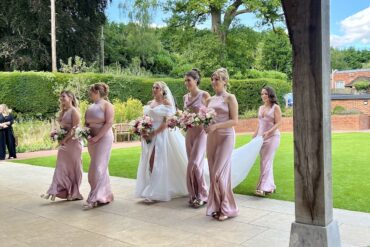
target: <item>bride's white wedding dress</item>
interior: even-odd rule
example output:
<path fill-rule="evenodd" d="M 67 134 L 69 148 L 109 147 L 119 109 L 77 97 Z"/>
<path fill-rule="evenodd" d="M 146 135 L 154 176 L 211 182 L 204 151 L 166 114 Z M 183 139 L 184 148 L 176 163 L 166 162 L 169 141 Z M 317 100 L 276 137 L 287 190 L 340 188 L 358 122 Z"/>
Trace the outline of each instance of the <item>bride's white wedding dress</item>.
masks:
<path fill-rule="evenodd" d="M 142 151 L 137 174 L 136 189 L 135 196 L 160 201 L 168 201 L 172 198 L 184 196 L 188 194 L 186 183 L 187 159 L 185 142 L 185 138 L 179 129 L 176 128 L 172 130 L 166 129 L 154 137 L 151 143 L 147 144 L 145 140 L 142 140 Z M 232 157 L 231 180 L 233 189 L 246 178 L 258 155 L 263 143 L 263 138 L 260 135 L 243 146 L 233 151 Z M 165 117 L 171 116 L 175 114 L 174 100 L 170 91 L 167 86 L 166 91 L 172 106 L 163 105 L 159 105 L 153 108 L 148 105 L 144 106 L 144 114 L 150 116 L 153 120 L 153 128 L 156 129 L 163 123 Z M 151 173 L 149 161 L 153 151 L 155 146 L 154 165 Z M 208 164 L 206 161 L 205 166 L 205 175 L 208 186 L 209 184 L 209 173 Z"/>
<path fill-rule="evenodd" d="M 147 144 L 145 140 L 142 141 L 142 153 L 138 169 L 136 191 L 136 196 L 161 201 L 168 201 L 172 198 L 179 197 L 187 195 L 186 179 L 187 159 L 185 143 L 185 139 L 181 132 L 177 129 L 172 130 L 166 129 L 154 137 L 151 143 Z M 263 141 L 262 137 L 258 136 L 248 143 L 233 151 L 232 158 L 232 187 L 234 188 L 246 178 L 258 155 L 262 145 Z M 173 115 L 174 113 L 170 106 L 160 105 L 153 108 L 145 105 L 143 113 L 153 118 L 153 125 L 154 129 L 158 128 L 163 121 L 164 117 Z M 149 161 L 155 145 L 155 155 L 152 173 L 149 170 Z M 209 184 L 209 171 L 207 161 L 205 167 L 205 175 L 208 186 Z"/>
<path fill-rule="evenodd" d="M 187 159 L 185 144 L 185 140 L 180 131 L 176 129 L 174 130 L 166 129 L 154 137 L 151 143 L 147 144 L 145 140 L 142 140 L 142 151 L 137 175 L 136 196 L 160 201 L 169 201 L 171 198 L 183 196 L 187 195 L 186 177 Z M 159 105 L 153 108 L 148 105 L 144 106 L 144 114 L 150 116 L 153 120 L 153 128 L 156 129 L 163 123 L 164 118 L 175 114 L 175 111 L 173 107 L 164 105 Z M 149 168 L 149 160 L 152 154 L 154 146 L 155 147 L 154 164 L 151 174 Z"/>

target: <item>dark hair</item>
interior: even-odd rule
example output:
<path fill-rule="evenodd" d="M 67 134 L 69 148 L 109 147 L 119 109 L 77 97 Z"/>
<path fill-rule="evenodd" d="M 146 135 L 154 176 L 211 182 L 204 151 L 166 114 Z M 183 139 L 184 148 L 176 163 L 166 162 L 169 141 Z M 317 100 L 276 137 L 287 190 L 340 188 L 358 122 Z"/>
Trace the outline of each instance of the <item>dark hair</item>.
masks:
<path fill-rule="evenodd" d="M 193 69 L 185 73 L 185 77 L 186 76 L 193 78 L 197 83 L 197 85 L 199 85 L 201 81 L 201 77 L 200 72 L 198 69 L 194 68 Z"/>
<path fill-rule="evenodd" d="M 279 105 L 275 91 L 272 87 L 266 86 L 261 90 L 265 89 L 263 90 L 266 90 L 271 104 L 273 105 L 274 104 Z"/>
<path fill-rule="evenodd" d="M 109 86 L 106 84 L 102 82 L 100 82 L 91 85 L 89 91 L 92 92 L 98 92 L 100 96 L 101 97 L 107 100 L 108 98 L 109 90 Z"/>

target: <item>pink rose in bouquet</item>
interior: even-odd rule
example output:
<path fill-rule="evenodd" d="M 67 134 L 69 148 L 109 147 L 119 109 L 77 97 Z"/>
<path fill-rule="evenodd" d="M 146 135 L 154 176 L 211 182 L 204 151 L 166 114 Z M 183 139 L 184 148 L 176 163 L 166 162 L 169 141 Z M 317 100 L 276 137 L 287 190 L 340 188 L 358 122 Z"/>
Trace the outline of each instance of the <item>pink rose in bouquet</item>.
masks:
<path fill-rule="evenodd" d="M 145 115 L 143 116 L 138 118 L 130 123 L 131 127 L 131 131 L 135 134 L 145 138 L 148 137 L 151 132 L 153 132 L 153 119 L 150 117 Z M 148 144 L 152 141 L 150 139 L 146 139 L 146 141 Z"/>

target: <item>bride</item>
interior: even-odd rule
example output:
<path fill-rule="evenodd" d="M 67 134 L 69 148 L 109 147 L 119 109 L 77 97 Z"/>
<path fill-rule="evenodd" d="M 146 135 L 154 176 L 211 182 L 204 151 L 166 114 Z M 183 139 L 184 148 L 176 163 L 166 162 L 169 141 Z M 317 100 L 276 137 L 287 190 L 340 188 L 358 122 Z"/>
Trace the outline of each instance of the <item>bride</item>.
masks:
<path fill-rule="evenodd" d="M 159 81 L 154 83 L 152 90 L 154 99 L 144 106 L 144 114 L 152 118 L 154 131 L 144 138 L 141 143 L 142 151 L 137 175 L 136 190 L 136 196 L 145 198 L 145 202 L 162 201 L 168 201 L 175 197 L 179 197 L 187 195 L 186 176 L 187 160 L 185 144 L 184 138 L 179 130 L 171 130 L 167 129 L 166 118 L 175 114 L 176 110 L 173 96 L 167 85 L 163 82 Z"/>
<path fill-rule="evenodd" d="M 141 143 L 142 151 L 137 174 L 136 187 L 135 193 L 137 197 L 145 198 L 145 202 L 150 203 L 156 201 L 168 201 L 173 198 L 185 196 L 188 194 L 186 182 L 187 158 L 185 142 L 185 138 L 177 128 L 169 130 L 166 124 L 166 118 L 174 115 L 176 111 L 175 102 L 171 92 L 165 82 L 160 81 L 153 84 L 152 92 L 154 99 L 144 106 L 144 114 L 152 118 L 154 131 L 143 138 Z M 232 189 L 239 184 L 245 179 L 254 163 L 261 148 L 263 141 L 262 136 L 257 136 L 253 140 L 239 148 L 234 150 L 232 154 L 232 164 L 231 173 Z M 209 171 L 207 162 L 205 162 L 205 174 L 206 180 L 209 186 Z"/>

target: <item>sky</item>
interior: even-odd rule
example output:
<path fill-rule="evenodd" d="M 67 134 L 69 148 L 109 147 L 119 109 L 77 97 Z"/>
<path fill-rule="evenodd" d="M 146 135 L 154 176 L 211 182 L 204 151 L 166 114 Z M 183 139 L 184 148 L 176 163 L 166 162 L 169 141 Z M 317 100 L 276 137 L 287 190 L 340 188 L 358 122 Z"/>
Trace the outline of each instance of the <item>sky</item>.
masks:
<path fill-rule="evenodd" d="M 360 49 L 370 49 L 370 0 L 331 0 L 330 11 L 330 34 L 331 46 L 338 48 L 354 47 Z M 128 18 L 121 13 L 117 5 L 125 0 L 113 0 L 106 12 L 110 21 L 127 23 Z M 244 24 L 247 26 L 254 27 L 257 31 L 260 27 L 257 24 L 257 20 L 253 14 L 245 14 L 240 16 L 240 23 Z M 152 26 L 164 26 L 165 24 L 164 20 L 170 16 L 158 10 L 157 10 L 152 21 Z M 210 27 L 209 20 L 198 28 L 205 28 Z"/>

